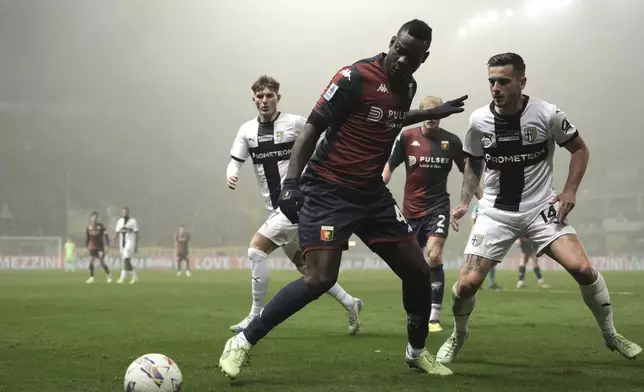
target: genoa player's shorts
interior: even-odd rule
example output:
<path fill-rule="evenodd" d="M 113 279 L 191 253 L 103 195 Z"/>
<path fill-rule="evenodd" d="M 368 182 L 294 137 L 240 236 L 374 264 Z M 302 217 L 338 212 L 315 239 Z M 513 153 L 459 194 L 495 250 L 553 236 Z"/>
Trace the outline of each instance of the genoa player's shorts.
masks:
<path fill-rule="evenodd" d="M 368 246 L 381 242 L 397 242 L 406 241 L 414 238 L 414 234 L 387 187 L 383 185 L 376 190 L 368 192 L 355 189 L 327 181 L 318 177 L 308 176 L 303 179 L 301 188 L 305 195 L 304 203 L 299 212 L 299 237 L 302 250 L 304 254 L 312 249 L 347 249 L 349 239 L 354 233 Z"/>
<path fill-rule="evenodd" d="M 189 260 L 188 257 L 188 253 L 186 252 L 178 252 L 177 255 L 177 259 L 181 261 L 184 260 Z"/>
<path fill-rule="evenodd" d="M 528 212 L 510 212 L 491 207 L 480 206 L 479 215 L 471 231 L 464 253 L 477 255 L 492 260 L 500 262 L 519 237 L 525 237 L 532 241 L 539 257 L 551 243 L 561 236 L 570 234 L 576 235 L 574 228 L 567 224 L 559 223 L 556 218 L 557 205 L 551 205 L 547 200 L 542 205 Z"/>
<path fill-rule="evenodd" d="M 426 215 L 416 218 L 409 218 L 408 220 L 410 225 L 416 234 L 417 240 L 421 248 L 424 248 L 427 244 L 429 237 L 435 236 L 443 238 L 447 238 L 449 234 L 450 219 L 449 202 L 445 203 L 442 203 L 431 208 Z"/>

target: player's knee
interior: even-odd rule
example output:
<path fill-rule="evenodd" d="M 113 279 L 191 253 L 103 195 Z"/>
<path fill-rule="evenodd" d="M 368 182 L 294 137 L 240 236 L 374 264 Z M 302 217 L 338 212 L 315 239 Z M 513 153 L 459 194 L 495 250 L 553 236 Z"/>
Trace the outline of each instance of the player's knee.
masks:
<path fill-rule="evenodd" d="M 593 283 L 597 280 L 598 275 L 596 270 L 591 264 L 589 260 L 585 259 L 580 261 L 574 266 L 571 268 L 569 268 L 569 272 L 577 282 L 581 285 L 589 285 Z"/>
<path fill-rule="evenodd" d="M 305 275 L 304 279 L 307 285 L 309 292 L 315 295 L 320 296 L 330 290 L 337 281 L 337 276 L 334 276 L 326 274 L 314 274 L 316 275 L 309 276 Z"/>
<path fill-rule="evenodd" d="M 442 256 L 442 249 L 440 250 L 432 250 L 428 251 L 427 257 L 427 261 L 430 266 L 437 266 L 442 264 L 443 263 Z"/>
<path fill-rule="evenodd" d="M 479 288 L 482 284 L 485 278 L 485 276 L 478 273 L 468 271 L 466 272 L 461 272 L 459 276 L 458 285 L 458 293 L 461 298 L 469 298 L 475 295 Z"/>

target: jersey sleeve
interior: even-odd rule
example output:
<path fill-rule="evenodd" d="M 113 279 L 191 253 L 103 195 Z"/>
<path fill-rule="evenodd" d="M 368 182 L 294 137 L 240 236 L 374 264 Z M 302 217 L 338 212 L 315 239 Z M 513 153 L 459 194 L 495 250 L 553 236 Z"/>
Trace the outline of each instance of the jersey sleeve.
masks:
<path fill-rule="evenodd" d="M 359 71 L 356 67 L 348 67 L 340 70 L 333 78 L 317 102 L 307 121 L 315 125 L 318 130 L 326 130 L 330 125 L 342 123 L 349 115 L 359 107 L 361 101 L 362 89 L 362 77 Z"/>
<path fill-rule="evenodd" d="M 456 147 L 454 150 L 453 162 L 455 163 L 458 168 L 460 172 L 464 172 L 465 162 L 465 157 L 466 155 L 463 149 L 464 147 L 462 142 L 458 136 L 455 136 L 453 141 Z"/>
<path fill-rule="evenodd" d="M 577 128 L 569 122 L 564 112 L 556 107 L 553 107 L 553 111 L 550 118 L 549 127 L 552 136 L 560 147 L 564 146 L 579 135 Z"/>
<path fill-rule="evenodd" d="M 405 158 L 405 151 L 404 132 L 401 132 L 395 140 L 393 148 L 390 156 L 388 162 L 391 169 L 397 168 L 400 164 L 404 162 Z"/>
<path fill-rule="evenodd" d="M 244 127 L 242 126 L 239 130 L 235 138 L 232 146 L 230 152 L 231 158 L 239 162 L 245 162 L 249 155 L 249 148 L 247 139 L 244 133 Z"/>
<path fill-rule="evenodd" d="M 132 219 L 132 230 L 133 232 L 138 233 L 139 229 L 138 225 L 138 221 L 134 219 Z"/>
<path fill-rule="evenodd" d="M 304 129 L 305 125 L 307 121 L 304 117 L 298 115 L 295 119 L 295 125 L 294 127 L 295 137 L 296 139 L 299 135 Z"/>
<path fill-rule="evenodd" d="M 480 130 L 476 122 L 475 112 L 470 117 L 468 128 L 463 143 L 463 147 L 462 149 L 465 154 L 476 157 L 483 157 L 484 153 L 482 143 L 483 134 Z"/>

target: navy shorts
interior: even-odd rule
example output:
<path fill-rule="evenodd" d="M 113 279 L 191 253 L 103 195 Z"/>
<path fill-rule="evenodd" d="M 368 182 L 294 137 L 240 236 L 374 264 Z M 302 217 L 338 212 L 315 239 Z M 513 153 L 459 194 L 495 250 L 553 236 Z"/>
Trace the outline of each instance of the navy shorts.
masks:
<path fill-rule="evenodd" d="M 390 192 L 384 184 L 373 191 L 363 191 L 331 182 L 313 175 L 308 175 L 302 179 L 301 189 L 305 196 L 303 205 L 299 212 L 299 222 L 298 226 L 300 243 L 303 254 L 313 249 L 348 249 L 348 241 L 354 233 L 368 246 L 382 242 L 400 242 L 410 240 L 414 238 L 413 230 L 409 225 Z"/>
<path fill-rule="evenodd" d="M 421 217 L 408 219 L 410 225 L 416 234 L 417 240 L 421 248 L 424 248 L 427 244 L 429 237 L 436 236 L 443 238 L 447 238 L 449 234 L 450 220 L 450 208 L 449 201 L 437 204 L 429 209 L 427 214 Z"/>

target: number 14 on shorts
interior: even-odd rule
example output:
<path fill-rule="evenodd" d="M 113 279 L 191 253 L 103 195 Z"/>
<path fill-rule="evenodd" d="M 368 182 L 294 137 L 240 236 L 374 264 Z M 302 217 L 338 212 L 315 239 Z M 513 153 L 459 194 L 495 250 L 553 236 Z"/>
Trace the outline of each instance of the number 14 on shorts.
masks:
<path fill-rule="evenodd" d="M 539 215 L 543 220 L 545 224 L 552 223 L 557 223 L 566 224 L 563 222 L 559 222 L 557 216 L 557 212 L 554 205 L 551 204 L 540 212 Z"/>

